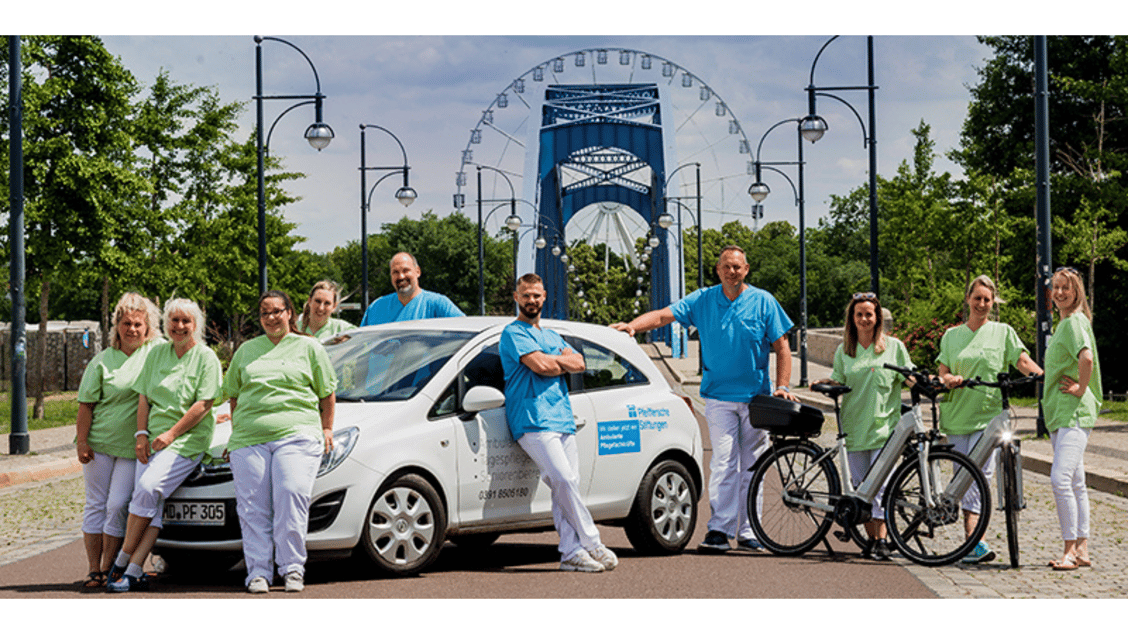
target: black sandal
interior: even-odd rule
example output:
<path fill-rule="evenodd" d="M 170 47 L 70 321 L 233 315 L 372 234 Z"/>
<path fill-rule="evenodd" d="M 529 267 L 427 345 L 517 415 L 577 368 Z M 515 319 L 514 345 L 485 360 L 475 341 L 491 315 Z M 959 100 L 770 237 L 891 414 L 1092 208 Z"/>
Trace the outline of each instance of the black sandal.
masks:
<path fill-rule="evenodd" d="M 107 580 L 107 573 L 101 571 L 89 572 L 86 579 L 82 582 L 81 587 L 84 592 L 88 592 L 98 590 L 104 588 Z"/>

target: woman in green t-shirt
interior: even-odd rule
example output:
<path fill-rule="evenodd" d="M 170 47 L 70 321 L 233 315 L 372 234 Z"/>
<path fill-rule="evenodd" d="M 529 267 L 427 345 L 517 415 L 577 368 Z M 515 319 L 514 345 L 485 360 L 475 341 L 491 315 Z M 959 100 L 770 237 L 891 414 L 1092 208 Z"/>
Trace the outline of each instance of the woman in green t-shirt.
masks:
<path fill-rule="evenodd" d="M 307 558 L 306 538 L 312 490 L 322 456 L 332 450 L 336 376 L 325 349 L 316 340 L 298 331 L 291 299 L 281 291 L 268 291 L 259 300 L 260 321 L 265 334 L 244 343 L 234 354 L 224 382 L 224 393 L 231 403 L 232 431 L 227 447 L 232 468 L 247 573 L 245 583 L 249 593 L 267 593 L 276 567 L 289 593 L 304 589 L 304 564 Z"/>
<path fill-rule="evenodd" d="M 1101 403 L 1102 391 L 1099 359 L 1091 323 L 1092 317 L 1080 275 L 1072 268 L 1061 268 L 1052 276 L 1052 301 L 1059 312 L 1060 320 L 1045 349 L 1046 371 L 1042 402 L 1047 428 L 1051 434 L 1053 460 L 1050 475 L 1064 547 L 1062 558 L 1049 563 L 1056 570 L 1069 570 L 1091 565 L 1088 549 L 1090 515 L 1083 458 L 1089 435 L 1095 424 Z"/>
<path fill-rule="evenodd" d="M 114 556 L 121 545 L 125 532 L 127 508 L 133 489 L 136 460 L 133 434 L 136 429 L 138 398 L 132 387 L 159 332 L 159 311 L 151 301 L 135 293 L 126 293 L 119 300 L 113 312 L 110 347 L 97 354 L 86 366 L 78 392 L 79 408 L 76 421 L 76 449 L 79 462 L 83 464 L 85 487 L 85 502 L 82 529 L 89 570 L 82 589 L 89 590 L 103 587 Z"/>
<path fill-rule="evenodd" d="M 874 293 L 855 293 L 847 306 L 843 341 L 836 349 L 831 377 L 817 382 L 849 386 L 852 391 L 843 396 L 841 411 L 841 426 L 844 433 L 852 481 L 855 486 L 859 484 L 879 454 L 900 417 L 901 389 L 904 379 L 901 374 L 884 368 L 885 363 L 906 367 L 914 366 L 902 341 L 883 333 L 882 305 Z M 881 504 L 882 490 L 872 504 L 871 518 L 865 526 L 869 541 L 862 555 L 881 561 L 890 559 L 890 552 Z"/>
<path fill-rule="evenodd" d="M 214 426 L 213 402 L 220 396 L 222 375 L 221 365 L 214 352 L 204 344 L 203 331 L 204 317 L 194 301 L 176 297 L 165 304 L 163 313 L 164 333 L 169 342 L 154 345 L 132 389 L 139 395 L 134 449 L 138 464 L 123 544 L 111 570 L 107 589 L 113 592 L 127 592 L 146 588 L 147 578 L 143 573 L 142 566 L 156 540 L 161 526 L 164 502 L 200 463 L 204 454 L 210 447 Z"/>
<path fill-rule="evenodd" d="M 997 298 L 996 285 L 987 275 L 980 275 L 970 282 L 965 298 L 968 312 L 966 323 L 948 329 L 942 337 L 937 362 L 939 379 L 951 391 L 940 405 L 940 429 L 957 450 L 968 455 L 979 440 L 990 421 L 1002 411 L 1001 392 L 996 388 L 955 389 L 968 379 L 978 377 L 993 382 L 997 375 L 1012 366 L 1025 375 L 1041 373 L 1041 368 L 1032 360 L 1012 327 L 989 319 Z M 981 504 L 976 490 L 968 493 L 962 501 L 966 528 L 969 534 L 978 521 Z M 988 562 L 996 556 L 985 541 L 980 541 L 972 552 L 964 559 L 965 563 Z M 993 453 L 982 469 L 989 481 L 993 475 L 995 461 Z"/>
<path fill-rule="evenodd" d="M 302 313 L 298 318 L 297 325 L 300 331 L 310 335 L 320 341 L 356 327 L 346 321 L 332 317 L 340 302 L 340 293 L 338 285 L 334 282 L 327 280 L 323 280 L 316 283 L 311 290 Z"/>

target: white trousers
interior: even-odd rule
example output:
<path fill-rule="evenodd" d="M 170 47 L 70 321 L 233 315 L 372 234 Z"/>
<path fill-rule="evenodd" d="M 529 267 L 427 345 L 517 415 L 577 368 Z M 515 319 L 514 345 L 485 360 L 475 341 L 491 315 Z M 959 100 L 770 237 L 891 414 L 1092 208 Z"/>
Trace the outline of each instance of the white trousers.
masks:
<path fill-rule="evenodd" d="M 966 456 L 970 456 L 972 450 L 983 435 L 983 430 L 971 434 L 961 435 L 947 435 L 948 439 L 955 449 Z M 965 495 L 961 503 L 962 508 L 966 511 L 977 514 L 981 514 L 982 502 L 977 487 L 971 487 Z M 982 471 L 987 480 L 989 492 L 993 487 L 993 476 L 998 455 L 998 447 L 991 452 L 991 453 L 983 467 Z"/>
<path fill-rule="evenodd" d="M 162 528 L 163 501 L 172 494 L 200 463 L 202 456 L 195 460 L 187 458 L 165 448 L 150 455 L 147 463 L 137 462 L 135 472 L 136 476 L 132 498 L 129 507 L 129 513 L 142 517 L 151 518 L 151 527 Z"/>
<path fill-rule="evenodd" d="M 1090 526 L 1089 500 L 1085 480 L 1085 469 L 1083 459 L 1091 429 L 1078 427 L 1065 427 L 1052 431 L 1050 437 L 1053 450 L 1053 459 L 1050 476 L 1062 537 L 1066 541 L 1090 537 Z"/>
<path fill-rule="evenodd" d="M 128 508 L 134 485 L 136 460 L 118 457 L 94 451 L 93 460 L 83 465 L 85 488 L 85 502 L 82 526 L 82 532 L 89 534 L 104 534 L 119 538 L 124 537 Z"/>
<path fill-rule="evenodd" d="M 769 442 L 767 432 L 751 427 L 747 404 L 709 399 L 705 399 L 705 413 L 710 439 L 712 453 L 710 461 L 709 494 L 711 516 L 707 524 L 707 530 L 724 532 L 729 538 L 736 537 L 742 540 L 755 538 L 747 514 L 747 495 L 752 475 L 750 470 L 759 456 L 767 449 Z"/>
<path fill-rule="evenodd" d="M 582 549 L 591 551 L 602 545 L 597 527 L 583 502 L 579 489 L 579 466 L 578 453 L 574 435 L 555 432 L 532 432 L 523 434 L 517 442 L 527 453 L 540 470 L 542 479 L 548 486 L 551 492 L 553 521 L 560 538 L 559 549 L 562 561 L 566 561 Z"/>
<path fill-rule="evenodd" d="M 847 461 L 849 466 L 852 484 L 856 489 L 865 477 L 869 469 L 876 460 L 883 448 L 869 450 L 847 451 Z M 888 478 L 882 485 L 871 505 L 871 519 L 884 521 L 884 512 L 882 502 Z"/>
<path fill-rule="evenodd" d="M 325 445 L 307 436 L 294 435 L 282 439 L 238 449 L 229 455 L 234 477 L 237 509 L 242 535 L 244 557 L 247 570 L 246 583 L 260 576 L 272 581 L 275 564 L 280 576 L 296 571 L 304 575 L 304 564 L 307 558 L 306 541 L 312 490 Z"/>

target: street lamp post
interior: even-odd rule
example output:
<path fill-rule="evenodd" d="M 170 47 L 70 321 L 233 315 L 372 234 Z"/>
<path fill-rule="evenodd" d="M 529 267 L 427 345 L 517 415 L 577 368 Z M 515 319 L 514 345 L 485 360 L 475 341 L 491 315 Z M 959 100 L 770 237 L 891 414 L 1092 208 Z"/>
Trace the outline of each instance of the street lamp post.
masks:
<path fill-rule="evenodd" d="M 822 96 L 832 98 L 844 104 L 853 111 L 863 131 L 863 141 L 869 152 L 869 200 L 870 222 L 870 257 L 871 291 L 878 295 L 879 289 L 878 226 L 876 148 L 877 141 L 876 136 L 875 94 L 877 87 L 874 83 L 873 36 L 867 36 L 867 56 L 868 84 L 863 86 L 850 86 L 818 87 L 814 85 L 814 71 L 820 56 L 830 43 L 840 36 L 833 36 L 821 47 L 815 57 L 811 67 L 807 90 L 808 94 L 809 115 L 800 123 L 802 136 L 813 143 L 820 139 L 829 127 L 825 120 L 816 114 L 816 96 Z M 846 101 L 827 91 L 868 90 L 868 128 L 856 110 Z"/>
<path fill-rule="evenodd" d="M 669 214 L 667 209 L 669 201 L 673 201 L 679 205 L 677 222 L 679 237 L 679 269 L 684 272 L 684 246 L 682 246 L 682 235 L 681 208 L 689 208 L 680 201 L 684 198 L 696 198 L 696 215 L 694 215 L 697 235 L 697 256 L 698 260 L 697 275 L 697 289 L 703 288 L 704 284 L 702 262 L 703 258 L 701 212 L 701 183 L 700 162 L 682 164 L 676 168 L 668 175 L 663 184 L 663 212 L 657 220 L 657 225 L 666 230 L 675 223 L 673 217 Z M 689 166 L 695 166 L 695 195 L 671 197 L 665 195 L 668 186 L 677 172 Z M 679 275 L 680 284 L 684 287 L 684 282 Z M 679 338 L 679 345 L 684 337 L 684 333 Z M 684 346 L 682 346 L 682 355 L 684 358 Z M 683 292 L 683 288 L 679 287 L 679 293 Z"/>
<path fill-rule="evenodd" d="M 501 175 L 507 183 L 512 194 L 508 201 L 510 205 L 510 215 L 506 220 L 506 226 L 515 232 L 521 227 L 521 220 L 516 211 L 516 197 L 512 182 L 502 170 L 489 166 L 477 165 L 477 197 L 478 219 L 478 259 L 479 303 L 480 315 L 485 315 L 484 280 L 484 262 L 483 219 L 482 206 L 483 202 L 503 202 L 507 201 L 487 200 L 482 199 L 482 169 L 488 169 Z M 516 273 L 516 257 L 515 255 L 514 269 Z"/>
<path fill-rule="evenodd" d="M 256 47 L 255 59 L 256 67 L 256 93 L 254 97 L 256 104 L 257 193 L 258 219 L 258 273 L 260 294 L 267 291 L 266 205 L 265 196 L 265 155 L 268 142 L 264 144 L 264 100 L 312 100 L 304 103 L 312 103 L 315 108 L 315 122 L 306 129 L 304 136 L 313 148 L 319 151 L 327 147 L 334 137 L 333 130 L 322 120 L 322 104 L 325 97 L 321 92 L 320 80 L 315 67 L 309 58 L 300 48 L 285 40 L 274 37 L 254 36 Z M 299 53 L 309 64 L 315 78 L 316 92 L 312 95 L 263 95 L 262 60 L 262 45 L 263 41 L 275 41 L 288 45 Z M 302 104 L 297 104 L 283 112 L 274 122 L 275 125 L 287 112 Z"/>
<path fill-rule="evenodd" d="M 403 186 L 396 192 L 395 197 L 405 207 L 411 205 L 417 197 L 417 193 L 409 184 L 409 166 L 405 148 L 396 135 L 382 126 L 370 124 L 360 124 L 361 140 L 360 144 L 361 212 L 361 257 L 362 261 L 361 300 L 361 312 L 363 316 L 369 304 L 368 281 L 369 277 L 368 272 L 369 268 L 367 242 L 367 213 L 370 208 L 372 194 L 380 183 L 388 177 L 403 173 Z M 366 128 L 373 128 L 381 131 L 392 137 L 400 148 L 403 161 L 402 166 L 366 166 Z M 369 190 L 366 183 L 367 171 L 379 171 L 386 172 Z"/>
<path fill-rule="evenodd" d="M 749 187 L 749 194 L 759 204 L 770 194 L 770 188 L 761 180 L 762 168 L 766 168 L 783 176 L 793 188 L 798 209 L 799 229 L 800 284 L 800 331 L 799 336 L 800 370 L 799 387 L 808 386 L 808 363 L 807 330 L 808 313 L 807 304 L 807 278 L 805 244 L 804 160 L 803 155 L 803 124 L 806 119 L 790 118 L 778 122 L 769 128 L 760 139 L 754 161 L 756 181 Z M 762 162 L 760 158 L 763 142 L 774 129 L 786 123 L 796 123 L 796 134 L 798 153 L 796 162 Z M 771 167 L 775 165 L 796 165 L 798 174 L 798 188 L 782 170 Z"/>

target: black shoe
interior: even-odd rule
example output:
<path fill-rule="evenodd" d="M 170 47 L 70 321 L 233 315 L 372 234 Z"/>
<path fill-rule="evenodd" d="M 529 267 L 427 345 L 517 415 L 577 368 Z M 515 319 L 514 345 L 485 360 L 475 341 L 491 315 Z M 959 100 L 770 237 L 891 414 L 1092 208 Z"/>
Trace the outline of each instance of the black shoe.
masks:
<path fill-rule="evenodd" d="M 117 564 L 112 564 L 110 569 L 106 574 L 106 578 L 107 582 L 111 582 L 116 581 L 121 578 L 125 571 L 126 567 L 115 565 Z"/>
<path fill-rule="evenodd" d="M 875 538 L 869 538 L 864 545 L 861 550 L 861 556 L 867 559 L 871 557 L 871 554 L 876 542 Z"/>
<path fill-rule="evenodd" d="M 716 553 L 726 552 L 731 549 L 727 535 L 719 531 L 708 531 L 703 541 L 698 547 L 698 551 Z"/>
<path fill-rule="evenodd" d="M 870 553 L 870 558 L 876 561 L 887 561 L 891 560 L 891 552 L 888 543 L 885 539 L 879 539 L 874 542 L 873 547 Z"/>

